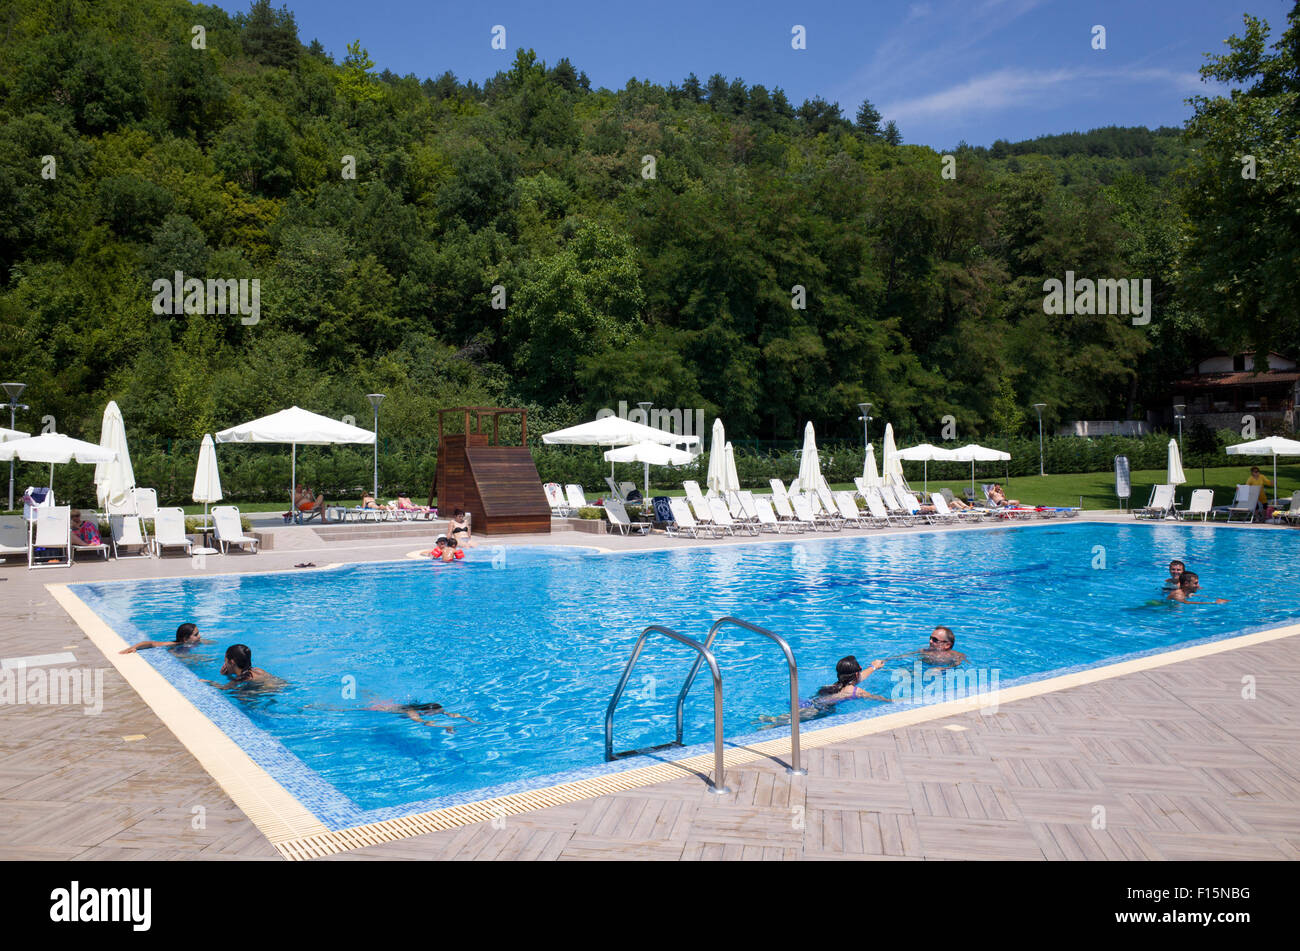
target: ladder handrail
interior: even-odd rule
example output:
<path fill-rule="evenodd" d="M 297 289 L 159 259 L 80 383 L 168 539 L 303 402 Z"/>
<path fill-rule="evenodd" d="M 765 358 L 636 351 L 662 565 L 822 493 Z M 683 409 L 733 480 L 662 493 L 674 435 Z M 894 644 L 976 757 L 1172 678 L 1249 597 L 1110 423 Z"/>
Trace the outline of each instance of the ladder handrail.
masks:
<path fill-rule="evenodd" d="M 648 636 L 653 633 L 658 633 L 691 647 L 698 655 L 691 669 L 692 681 L 702 661 L 707 661 L 713 680 L 714 706 L 714 747 L 715 769 L 712 791 L 719 794 L 728 792 L 725 786 L 725 769 L 723 759 L 723 727 L 721 675 L 714 656 L 704 644 L 661 625 L 650 625 L 641 632 L 606 711 L 605 722 L 605 761 L 614 760 L 612 734 L 613 715 Z M 682 737 L 680 715 L 681 711 L 679 698 L 678 742 L 680 746 Z"/>
<path fill-rule="evenodd" d="M 776 642 L 783 652 L 788 665 L 790 678 L 791 742 L 791 758 L 790 773 L 804 774 L 800 761 L 799 726 L 800 722 L 797 665 L 788 643 L 780 636 L 766 629 L 732 616 L 724 616 L 716 621 L 711 627 L 703 645 L 705 649 L 710 651 L 719 629 L 729 624 L 760 634 Z M 684 702 L 698 672 L 701 660 L 697 657 L 678 696 L 676 708 L 677 728 L 677 743 L 682 743 Z"/>

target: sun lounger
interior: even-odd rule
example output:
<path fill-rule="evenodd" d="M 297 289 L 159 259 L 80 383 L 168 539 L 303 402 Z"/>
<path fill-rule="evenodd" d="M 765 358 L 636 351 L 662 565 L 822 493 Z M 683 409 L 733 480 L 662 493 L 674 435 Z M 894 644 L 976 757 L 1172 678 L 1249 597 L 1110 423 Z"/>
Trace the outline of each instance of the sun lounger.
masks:
<path fill-rule="evenodd" d="M 245 535 L 242 528 L 240 513 L 236 506 L 219 506 L 212 509 L 215 531 L 215 539 L 219 545 L 223 554 L 226 554 L 230 545 L 237 545 L 243 548 L 251 547 L 253 553 L 257 554 L 258 540 L 255 536 Z"/>
<path fill-rule="evenodd" d="M 687 500 L 694 506 L 705 504 L 706 498 L 697 481 L 691 480 L 687 480 L 683 482 L 683 487 Z M 696 509 L 697 518 L 700 510 Z"/>
<path fill-rule="evenodd" d="M 1255 485 L 1237 485 L 1237 494 L 1232 504 L 1228 507 L 1227 514 L 1228 521 L 1232 521 L 1236 515 L 1240 515 L 1247 520 L 1252 520 L 1258 511 L 1261 486 Z"/>
<path fill-rule="evenodd" d="M 110 534 L 114 557 L 118 559 L 125 557 L 151 557 L 150 542 L 143 529 L 142 519 L 136 515 L 109 515 Z M 140 549 L 135 555 L 123 554 L 122 549 L 136 547 Z"/>
<path fill-rule="evenodd" d="M 782 533 L 788 530 L 792 532 L 801 530 L 798 522 L 791 520 L 782 520 L 778 519 L 769 500 L 765 498 L 755 498 L 754 505 L 758 524 L 761 530 L 770 530 L 778 533 Z"/>
<path fill-rule="evenodd" d="M 33 529 L 29 537 L 28 552 L 29 568 L 60 567 L 70 567 L 73 559 L 71 540 L 70 515 L 71 511 L 70 505 L 33 508 Z M 61 549 L 64 557 L 45 563 L 37 563 L 36 549 Z M 44 554 L 40 556 L 43 561 L 48 557 Z"/>
<path fill-rule="evenodd" d="M 135 501 L 135 514 L 143 519 L 150 520 L 154 519 L 158 510 L 157 494 L 153 488 L 135 488 L 133 492 Z"/>
<path fill-rule="evenodd" d="M 632 522 L 622 501 L 614 498 L 605 499 L 604 509 L 609 522 L 613 526 L 623 535 L 627 536 L 631 531 L 635 531 L 642 535 L 648 534 L 652 527 L 650 523 L 642 522 Z"/>
<path fill-rule="evenodd" d="M 110 550 L 110 545 L 102 540 L 102 535 L 99 544 L 73 544 L 73 551 L 74 561 L 77 554 L 86 552 L 98 554 L 107 562 Z M 100 517 L 96 510 L 90 509 L 80 509 L 82 523 L 92 523 L 98 532 Z"/>
<path fill-rule="evenodd" d="M 0 557 L 11 556 L 24 556 L 28 554 L 29 524 L 22 516 L 11 515 L 0 516 Z"/>
<path fill-rule="evenodd" d="M 815 527 L 812 521 L 799 518 L 791 505 L 789 497 L 785 494 L 779 495 L 774 494 L 771 502 L 778 520 L 793 527 L 799 531 L 810 531 Z"/>
<path fill-rule="evenodd" d="M 773 478 L 768 481 L 772 491 L 773 502 L 775 506 L 778 500 L 788 502 L 790 497 L 783 483 L 780 479 Z M 777 506 L 778 514 L 781 507 Z"/>
<path fill-rule="evenodd" d="M 692 515 L 689 505 L 683 498 L 672 497 L 668 499 L 673 520 L 665 523 L 665 531 L 669 536 L 688 535 L 693 538 L 698 537 L 700 527 Z"/>
<path fill-rule="evenodd" d="M 157 508 L 154 518 L 154 530 L 152 538 L 155 554 L 160 558 L 164 548 L 178 547 L 183 548 L 188 555 L 191 551 L 192 543 L 185 533 L 185 516 L 182 508 Z"/>
<path fill-rule="evenodd" d="M 1194 490 L 1188 507 L 1184 514 L 1189 517 L 1201 514 L 1203 522 L 1207 520 L 1213 509 L 1213 490 L 1207 488 Z"/>
<path fill-rule="evenodd" d="M 570 507 L 576 510 L 590 506 L 585 497 L 584 492 L 581 486 L 574 484 L 568 484 L 565 488 L 566 496 Z"/>
<path fill-rule="evenodd" d="M 841 531 L 845 521 L 837 515 L 833 516 L 821 513 L 814 513 L 808 498 L 801 494 L 797 494 L 789 498 L 798 519 L 812 524 L 814 528 L 827 528 L 833 531 Z"/>
<path fill-rule="evenodd" d="M 733 519 L 725 501 L 719 497 L 708 500 L 713 521 L 720 529 L 734 534 L 738 531 L 744 531 L 749 534 L 757 535 L 759 531 L 757 524 Z"/>
<path fill-rule="evenodd" d="M 1175 487 L 1171 484 L 1160 484 L 1153 486 L 1148 505 L 1133 510 L 1134 518 L 1151 518 L 1162 519 L 1168 517 L 1178 517 L 1175 508 Z"/>
<path fill-rule="evenodd" d="M 1290 499 L 1288 507 L 1284 510 L 1278 510 L 1274 513 L 1279 517 L 1293 524 L 1300 520 L 1300 490 L 1296 490 Z"/>
<path fill-rule="evenodd" d="M 833 500 L 836 504 L 840 517 L 844 520 L 844 525 L 860 529 L 871 528 L 871 522 L 869 518 L 863 516 L 858 507 L 853 494 L 845 491 L 837 493 L 833 496 Z"/>
<path fill-rule="evenodd" d="M 940 493 L 931 493 L 931 503 L 935 510 L 935 516 L 937 520 L 952 523 L 967 520 L 963 510 L 954 510 L 949 508 L 947 499 Z"/>
<path fill-rule="evenodd" d="M 560 485 L 556 483 L 544 483 L 543 488 L 553 517 L 566 518 L 576 516 L 576 510 L 568 502 Z"/>

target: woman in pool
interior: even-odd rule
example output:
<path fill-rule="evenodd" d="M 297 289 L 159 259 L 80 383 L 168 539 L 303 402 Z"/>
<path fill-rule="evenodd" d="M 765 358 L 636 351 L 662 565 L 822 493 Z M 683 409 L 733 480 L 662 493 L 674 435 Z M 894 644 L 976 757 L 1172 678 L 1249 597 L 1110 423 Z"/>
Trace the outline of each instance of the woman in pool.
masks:
<path fill-rule="evenodd" d="M 203 643 L 196 625 L 192 623 L 184 623 L 178 626 L 174 641 L 164 641 L 144 640 L 119 652 L 123 654 L 136 652 L 140 650 L 161 647 L 171 648 L 182 651 L 187 651 L 192 647 Z"/>
<path fill-rule="evenodd" d="M 821 687 L 812 699 L 800 701 L 799 715 L 801 721 L 820 717 L 833 711 L 836 704 L 855 699 L 867 699 L 890 702 L 887 698 L 870 693 L 857 686 L 863 679 L 883 667 L 883 660 L 874 660 L 867 669 L 862 668 L 855 656 L 851 655 L 841 659 L 836 665 L 837 683 Z M 760 716 L 758 720 L 768 727 L 788 724 L 791 716 L 787 713 L 779 716 Z"/>
<path fill-rule="evenodd" d="M 381 701 L 371 705 L 365 709 L 377 711 L 401 713 L 414 722 L 436 727 L 441 727 L 450 733 L 454 732 L 454 725 L 443 725 L 425 718 L 420 714 L 440 715 L 451 718 L 463 719 L 472 724 L 478 723 L 466 716 L 447 711 L 440 703 L 411 703 L 399 704 L 386 701 Z"/>
<path fill-rule="evenodd" d="M 236 644 L 228 648 L 225 654 L 225 662 L 219 671 L 230 679 L 224 684 L 208 681 L 224 689 L 248 685 L 267 686 L 278 680 L 261 668 L 253 666 L 251 649 L 244 644 Z"/>

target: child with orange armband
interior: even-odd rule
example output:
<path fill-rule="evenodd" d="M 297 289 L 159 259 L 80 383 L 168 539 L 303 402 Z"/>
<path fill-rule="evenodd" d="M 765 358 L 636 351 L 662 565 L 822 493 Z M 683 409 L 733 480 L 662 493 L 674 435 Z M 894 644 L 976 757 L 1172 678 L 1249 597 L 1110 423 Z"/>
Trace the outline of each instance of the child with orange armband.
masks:
<path fill-rule="evenodd" d="M 430 554 L 433 559 L 449 563 L 464 559 L 464 551 L 458 547 L 457 539 L 439 537 L 433 549 Z"/>

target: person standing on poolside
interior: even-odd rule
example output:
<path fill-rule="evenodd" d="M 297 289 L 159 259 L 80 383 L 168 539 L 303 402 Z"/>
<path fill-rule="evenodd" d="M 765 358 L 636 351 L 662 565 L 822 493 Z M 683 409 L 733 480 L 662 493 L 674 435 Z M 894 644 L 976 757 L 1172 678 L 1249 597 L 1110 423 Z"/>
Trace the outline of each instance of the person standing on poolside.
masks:
<path fill-rule="evenodd" d="M 1196 601 L 1191 598 L 1199 589 L 1199 580 L 1196 573 L 1186 571 L 1181 574 L 1179 587 L 1170 592 L 1166 599 L 1180 603 L 1199 604 L 1218 604 L 1227 603 L 1227 599 L 1219 598 L 1212 601 Z"/>
<path fill-rule="evenodd" d="M 142 641 L 121 651 L 121 654 L 133 653 L 140 650 L 161 647 L 172 648 L 183 651 L 202 643 L 198 628 L 194 623 L 184 623 L 178 626 L 174 641 L 160 641 L 148 640 Z"/>
<path fill-rule="evenodd" d="M 1267 476 L 1263 475 L 1259 467 L 1252 467 L 1250 471 L 1250 475 L 1245 484 L 1253 486 L 1260 486 L 1259 505 L 1262 510 L 1266 510 L 1268 505 L 1268 496 L 1267 489 L 1271 487 L 1273 483 Z"/>

